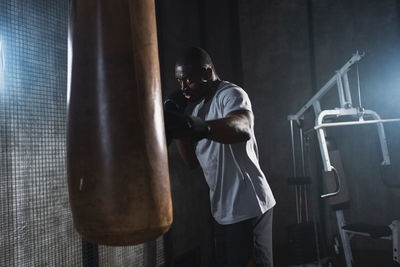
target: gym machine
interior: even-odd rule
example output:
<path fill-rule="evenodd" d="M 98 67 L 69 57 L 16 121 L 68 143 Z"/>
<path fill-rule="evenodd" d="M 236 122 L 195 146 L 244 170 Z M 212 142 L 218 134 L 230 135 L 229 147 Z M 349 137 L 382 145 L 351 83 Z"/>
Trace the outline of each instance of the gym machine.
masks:
<path fill-rule="evenodd" d="M 347 63 L 343 65 L 329 81 L 296 113 L 288 116 L 290 125 L 292 149 L 293 171 L 293 177 L 289 178 L 290 184 L 295 186 L 296 200 L 297 222 L 299 224 L 303 223 L 303 213 L 305 213 L 305 220 L 308 221 L 307 192 L 309 190 L 310 178 L 305 176 L 304 141 L 304 136 L 311 132 L 316 131 L 324 172 L 324 177 L 332 171 L 335 182 L 335 186 L 331 187 L 331 191 L 321 195 L 321 198 L 331 198 L 338 195 L 342 189 L 342 179 L 344 175 L 337 149 L 333 148 L 328 149 L 330 143 L 326 135 L 326 128 L 331 127 L 337 127 L 355 125 L 372 124 L 376 124 L 377 128 L 382 156 L 381 168 L 384 169 L 391 165 L 383 123 L 399 122 L 400 118 L 386 119 L 382 119 L 376 111 L 362 108 L 359 80 L 358 66 L 357 64 L 358 97 L 359 107 L 353 107 L 350 90 L 348 75 L 351 66 L 361 60 L 364 55 L 356 52 Z M 400 238 L 400 219 L 395 220 L 388 226 L 374 226 L 366 224 L 345 224 L 342 207 L 335 210 L 339 232 L 345 257 L 347 267 L 352 267 L 353 260 L 350 243 L 350 238 L 355 235 L 361 235 L 372 236 L 376 238 L 389 239 L 393 240 L 393 262 L 394 266 L 400 266 L 400 246 L 399 242 Z M 320 100 L 328 91 L 337 86 L 337 89 L 340 107 L 325 110 L 321 109 Z M 304 116 L 305 112 L 311 108 L 313 108 L 315 116 L 314 126 L 309 130 L 303 132 Z M 300 147 L 300 159 L 296 157 L 295 129 L 296 125 L 298 129 L 298 135 Z M 316 238 L 318 261 L 319 259 L 319 253 L 317 232 L 315 232 Z M 298 175 L 297 166 L 299 162 L 301 175 Z"/>

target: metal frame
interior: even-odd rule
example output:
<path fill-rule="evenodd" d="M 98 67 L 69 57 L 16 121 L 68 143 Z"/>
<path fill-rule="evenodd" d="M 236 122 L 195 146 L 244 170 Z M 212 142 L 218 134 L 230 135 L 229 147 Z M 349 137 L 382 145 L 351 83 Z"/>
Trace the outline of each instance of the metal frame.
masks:
<path fill-rule="evenodd" d="M 326 142 L 326 135 L 325 128 L 330 127 L 369 124 L 377 124 L 377 127 L 382 155 L 382 165 L 390 165 L 390 160 L 383 123 L 394 122 L 400 122 L 400 118 L 390 119 L 383 120 L 375 111 L 361 108 L 354 108 L 352 102 L 350 88 L 348 78 L 348 72 L 353 64 L 359 61 L 364 56 L 356 52 L 345 65 L 343 65 L 329 81 L 295 114 L 287 116 L 291 126 L 293 162 L 294 170 L 296 167 L 296 162 L 294 147 L 294 138 L 293 121 L 302 129 L 301 122 L 304 118 L 304 114 L 309 108 L 313 107 L 315 115 L 315 126 L 310 130 L 315 130 L 317 134 L 324 170 L 326 173 L 335 169 L 331 165 Z M 336 84 L 340 107 L 329 110 L 322 110 L 319 101 L 328 91 L 332 89 Z M 328 197 L 338 194 L 340 190 L 340 178 L 335 176 L 336 182 L 339 186 L 335 191 L 321 196 Z M 339 118 L 339 117 L 348 121 L 336 122 L 324 122 L 328 119 Z"/>
<path fill-rule="evenodd" d="M 324 128 L 328 127 L 347 126 L 351 125 L 372 124 L 377 124 L 378 135 L 379 137 L 383 161 L 382 161 L 381 165 L 390 165 L 390 160 L 384 128 L 382 123 L 389 122 L 393 122 L 400 121 L 400 119 L 392 119 L 382 120 L 380 116 L 376 112 L 372 110 L 362 110 L 355 108 L 347 108 L 349 109 L 337 108 L 339 109 L 321 111 L 317 117 L 314 128 L 317 132 L 318 139 L 320 143 L 320 148 L 323 161 L 324 169 L 327 172 L 332 170 L 332 166 L 330 165 L 330 161 L 328 151 L 326 144 Z M 345 116 L 349 116 L 354 120 L 342 122 L 324 123 L 323 120 L 334 117 L 343 117 Z M 374 120 L 368 120 L 370 116 Z M 357 121 L 353 119 L 357 117 Z"/>
<path fill-rule="evenodd" d="M 320 197 L 329 197 L 337 195 L 340 191 L 340 178 L 335 168 L 331 164 L 327 147 L 325 128 L 354 125 L 371 124 L 376 124 L 379 138 L 382 155 L 382 160 L 381 165 L 391 165 L 383 123 L 394 122 L 399 122 L 400 118 L 390 119 L 381 119 L 377 112 L 370 110 L 361 107 L 361 100 L 360 91 L 358 91 L 360 107 L 354 108 L 352 102 L 348 77 L 348 72 L 353 64 L 359 61 L 363 56 L 356 52 L 345 65 L 343 65 L 329 81 L 296 113 L 288 116 L 290 123 L 294 177 L 296 177 L 297 167 L 296 162 L 294 128 L 294 122 L 296 122 L 299 129 L 299 135 L 300 139 L 302 168 L 304 176 L 304 157 L 302 120 L 304 120 L 304 114 L 309 108 L 313 107 L 315 115 L 315 125 L 310 131 L 316 130 L 322 159 L 325 172 L 334 171 L 337 187 L 335 191 L 323 195 Z M 344 230 L 345 221 L 342 209 L 336 211 L 337 224 L 342 242 L 347 267 L 351 267 L 353 260 L 350 243 L 350 239 L 354 234 L 363 235 L 369 235 L 365 233 Z M 392 237 L 383 237 L 382 239 L 393 239 L 393 263 L 400 266 L 400 220 L 394 220 L 390 226 L 392 233 Z M 336 84 L 340 107 L 334 109 L 322 110 L 319 101 L 328 91 L 332 89 Z M 301 203 L 298 203 L 299 197 L 301 200 L 302 188 L 296 188 L 296 200 L 297 218 L 298 222 L 302 222 L 302 211 Z M 337 122 L 326 122 L 327 119 L 340 118 L 345 121 Z"/>
<path fill-rule="evenodd" d="M 337 210 L 336 213 L 337 224 L 340 236 L 342 243 L 343 250 L 347 267 L 351 267 L 353 262 L 353 258 L 351 249 L 350 244 L 350 238 L 347 234 L 343 229 L 342 227 L 346 225 L 346 223 L 344 217 L 343 210 Z"/>

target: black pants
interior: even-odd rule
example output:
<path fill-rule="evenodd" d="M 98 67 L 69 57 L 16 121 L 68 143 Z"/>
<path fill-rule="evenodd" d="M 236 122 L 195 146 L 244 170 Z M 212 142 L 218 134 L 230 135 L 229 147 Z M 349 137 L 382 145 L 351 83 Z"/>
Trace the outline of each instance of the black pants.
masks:
<path fill-rule="evenodd" d="M 216 242 L 216 259 L 218 267 L 245 267 L 252 255 L 257 267 L 258 266 L 267 267 L 273 267 L 272 244 L 272 208 L 260 216 L 236 223 L 227 225 L 221 225 L 214 221 L 214 234 Z"/>

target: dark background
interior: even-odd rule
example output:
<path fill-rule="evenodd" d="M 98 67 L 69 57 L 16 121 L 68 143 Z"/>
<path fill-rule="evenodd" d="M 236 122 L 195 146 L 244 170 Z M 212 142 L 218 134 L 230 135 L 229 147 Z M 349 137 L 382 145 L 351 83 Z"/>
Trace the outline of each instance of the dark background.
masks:
<path fill-rule="evenodd" d="M 400 117 L 400 26 L 400 2 L 393 0 L 342 0 L 302 1 L 284 0 L 280 1 L 251 0 L 187 1 L 183 0 L 165 1 L 157 0 L 157 10 L 159 49 L 163 96 L 178 88 L 174 76 L 174 61 L 178 51 L 187 46 L 201 46 L 209 52 L 221 78 L 242 85 L 252 101 L 255 118 L 255 129 L 259 147 L 261 168 L 266 172 L 277 202 L 274 212 L 274 238 L 275 260 L 278 267 L 288 257 L 286 226 L 296 223 L 295 195 L 294 190 L 286 184 L 286 178 L 292 175 L 292 162 L 289 125 L 287 115 L 296 113 L 309 98 L 316 92 L 358 51 L 366 54 L 359 63 L 360 83 L 363 107 L 377 111 L 383 118 Z M 345 172 L 348 179 L 348 187 L 351 206 L 345 213 L 347 221 L 357 221 L 388 225 L 395 218 L 400 218 L 400 189 L 390 188 L 384 185 L 379 171 L 380 151 L 375 126 L 351 126 L 327 131 L 330 136 L 334 136 L 341 152 Z M 200 170 L 191 170 L 183 164 L 173 143 L 169 148 L 169 160 L 174 210 L 174 224 L 166 239 L 169 244 L 171 260 L 179 263 L 194 257 L 200 259 L 205 267 L 211 259 L 211 228 L 209 219 L 208 190 Z M 321 169 L 320 156 L 312 149 L 311 161 L 307 165 L 314 182 L 311 193 L 311 201 L 324 238 L 323 250 L 329 254 L 332 236 L 337 233 L 335 217 L 326 203 L 317 197 L 321 192 Z M 385 125 L 392 165 L 398 168 L 400 162 L 399 123 Z M 389 250 L 387 257 L 391 258 L 390 245 L 373 240 L 354 238 L 353 249 L 372 250 Z M 338 106 L 337 91 L 333 89 L 322 101 L 322 108 L 332 108 Z M 353 105 L 358 106 L 355 64 L 349 74 Z M 314 116 L 309 112 L 306 117 L 312 124 Z M 394 172 L 400 180 L 400 169 Z"/>

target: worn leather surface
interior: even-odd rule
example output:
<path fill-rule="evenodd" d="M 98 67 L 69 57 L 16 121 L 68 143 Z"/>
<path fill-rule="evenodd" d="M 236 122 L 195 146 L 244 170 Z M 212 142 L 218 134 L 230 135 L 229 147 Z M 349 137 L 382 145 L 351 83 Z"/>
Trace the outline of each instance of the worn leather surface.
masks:
<path fill-rule="evenodd" d="M 79 233 L 89 241 L 110 245 L 133 245 L 154 239 L 168 230 L 172 222 L 172 209 L 162 108 L 154 0 L 120 0 L 116 1 L 96 0 L 72 1 L 70 5 L 70 35 L 72 59 L 68 105 L 68 124 L 67 159 L 70 202 L 75 226 Z"/>

